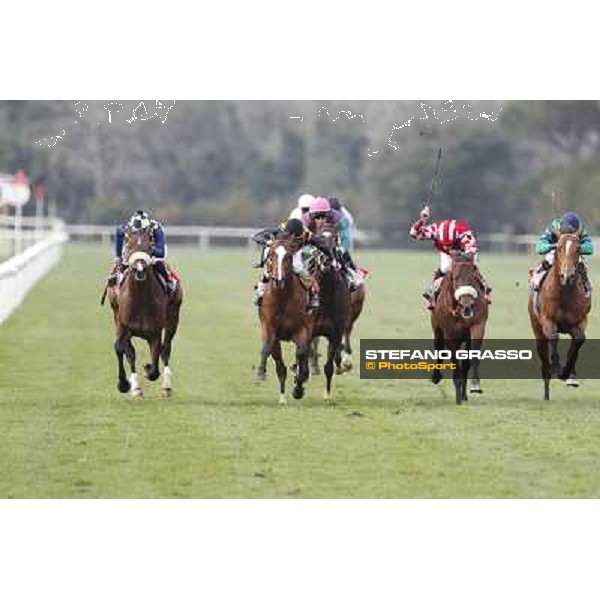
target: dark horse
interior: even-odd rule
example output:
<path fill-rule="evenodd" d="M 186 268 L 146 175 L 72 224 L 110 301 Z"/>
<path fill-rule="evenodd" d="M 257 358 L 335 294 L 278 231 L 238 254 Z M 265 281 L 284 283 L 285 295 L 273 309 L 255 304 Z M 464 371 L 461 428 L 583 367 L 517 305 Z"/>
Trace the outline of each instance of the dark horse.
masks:
<path fill-rule="evenodd" d="M 270 354 L 274 359 L 280 386 L 280 404 L 286 404 L 285 387 L 287 369 L 283 361 L 281 341 L 293 341 L 296 347 L 295 386 L 293 390 L 293 398 L 300 399 L 304 394 L 304 384 L 309 377 L 308 366 L 308 352 L 314 324 L 314 315 L 307 315 L 307 292 L 299 277 L 293 271 L 292 261 L 294 253 L 299 250 L 299 243 L 289 234 L 281 234 L 269 247 L 265 266 L 268 279 L 268 285 L 259 308 L 262 343 L 261 361 L 256 374 L 256 381 L 264 381 L 266 377 L 266 363 Z"/>
<path fill-rule="evenodd" d="M 536 300 L 533 292 L 529 294 L 528 309 L 532 328 L 536 339 L 537 349 L 541 362 L 541 371 L 544 382 L 544 400 L 550 400 L 550 379 L 552 374 L 558 375 L 561 380 L 566 380 L 567 384 L 576 388 L 578 384 L 575 378 L 575 367 L 579 351 L 585 340 L 585 331 L 587 324 L 587 317 L 591 308 L 591 295 L 586 296 L 579 271 L 577 267 L 580 255 L 580 245 L 578 235 L 564 233 L 560 236 L 557 245 L 555 262 L 547 275 Z M 561 369 L 558 348 L 559 334 L 569 334 L 572 338 L 565 366 Z"/>
<path fill-rule="evenodd" d="M 131 338 L 136 337 L 146 340 L 150 349 L 152 362 L 144 366 L 146 377 L 151 381 L 155 381 L 160 376 L 159 361 L 161 357 L 164 365 L 162 392 L 164 396 L 169 397 L 172 391 L 172 374 L 169 365 L 172 340 L 177 330 L 183 293 L 179 282 L 171 297 L 167 295 L 152 266 L 152 239 L 149 231 L 133 232 L 128 230 L 126 244 L 124 250 L 124 261 L 127 265 L 121 285 L 109 288 L 109 298 L 113 311 L 116 333 L 115 351 L 117 356 L 119 373 L 118 390 L 123 393 L 130 391 L 135 398 L 143 395 L 136 371 L 136 354 Z M 131 374 L 128 380 L 124 366 L 124 356 L 126 356 L 131 369 Z M 164 342 L 161 338 L 164 330 Z"/>
<path fill-rule="evenodd" d="M 479 350 L 482 346 L 488 314 L 488 305 L 478 269 L 471 255 L 454 253 L 452 263 L 452 269 L 445 276 L 441 284 L 438 297 L 431 315 L 431 320 L 434 336 L 434 346 L 437 351 L 446 349 L 455 352 L 464 344 L 467 350 Z M 467 400 L 467 379 L 471 363 L 467 358 L 455 361 L 457 366 L 453 373 L 457 405 Z M 481 393 L 479 378 L 479 360 L 473 360 L 473 383 L 472 392 Z M 434 370 L 432 376 L 432 383 L 437 384 L 442 379 L 441 370 Z"/>
<path fill-rule="evenodd" d="M 336 374 L 340 375 L 349 371 L 353 368 L 351 337 L 352 332 L 355 324 L 362 312 L 366 298 L 367 293 L 366 284 L 362 281 L 350 295 L 350 309 L 349 316 L 344 333 L 344 340 L 341 346 L 341 361 L 336 361 Z M 311 346 L 310 354 L 311 370 L 314 375 L 320 374 L 318 346 L 319 338 L 315 338 Z"/>
<path fill-rule="evenodd" d="M 325 400 L 331 400 L 331 384 L 335 362 L 338 373 L 342 372 L 342 358 L 343 338 L 350 320 L 351 310 L 350 292 L 344 276 L 340 269 L 339 264 L 323 253 L 319 252 L 317 256 L 317 277 L 319 285 L 319 307 L 317 311 L 313 339 L 322 336 L 328 338 L 328 346 L 327 359 L 324 365 L 324 371 L 326 378 Z M 315 234 L 321 235 L 333 251 L 336 242 L 335 226 L 324 219 L 317 223 Z M 316 344 L 313 348 L 316 357 Z"/>

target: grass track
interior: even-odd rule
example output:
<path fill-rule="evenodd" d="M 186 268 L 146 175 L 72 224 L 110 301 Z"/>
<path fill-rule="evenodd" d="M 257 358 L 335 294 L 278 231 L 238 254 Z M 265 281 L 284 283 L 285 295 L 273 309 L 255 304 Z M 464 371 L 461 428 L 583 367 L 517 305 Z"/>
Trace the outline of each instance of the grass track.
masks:
<path fill-rule="evenodd" d="M 110 257 L 109 247 L 70 244 L 61 264 L 32 291 L 20 309 L 0 329 L 0 497 L 278 497 L 598 497 L 600 493 L 600 381 L 586 381 L 578 391 L 553 382 L 553 401 L 542 402 L 542 381 L 484 381 L 485 393 L 460 409 L 454 405 L 451 381 L 437 388 L 421 381 L 361 381 L 356 373 L 335 380 L 333 407 L 322 403 L 322 378 L 311 379 L 306 399 L 279 408 L 272 362 L 268 382 L 258 387 L 251 380 L 259 349 L 258 321 L 250 300 L 255 272 L 248 268 L 255 256 L 246 250 L 213 250 L 203 253 L 192 247 L 172 247 L 171 260 L 181 273 L 186 291 L 181 327 L 175 340 L 173 358 L 175 397 L 167 403 L 159 398 L 159 385 L 142 381 L 146 396 L 139 402 L 117 392 L 110 309 L 97 306 Z M 355 338 L 366 337 L 430 337 L 428 318 L 420 304 L 419 295 L 435 264 L 435 254 L 364 252 L 360 261 L 371 269 L 370 296 Z M 529 257 L 485 256 L 482 265 L 496 292 L 487 335 L 506 338 L 530 336 L 524 281 Z M 600 337 L 596 301 L 589 331 L 590 337 Z M 590 261 L 593 281 L 600 281 L 600 260 Z"/>

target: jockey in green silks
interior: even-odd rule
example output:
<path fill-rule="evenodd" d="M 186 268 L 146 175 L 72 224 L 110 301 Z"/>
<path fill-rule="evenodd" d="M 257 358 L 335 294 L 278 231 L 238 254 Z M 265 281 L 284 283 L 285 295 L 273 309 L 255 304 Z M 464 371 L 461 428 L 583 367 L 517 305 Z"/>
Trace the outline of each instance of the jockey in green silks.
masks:
<path fill-rule="evenodd" d="M 580 255 L 582 256 L 594 254 L 594 245 L 592 239 L 583 224 L 579 216 L 573 212 L 566 212 L 560 219 L 554 219 L 540 236 L 536 244 L 536 253 L 545 257 L 530 275 L 530 286 L 534 291 L 538 291 L 545 276 L 554 263 L 557 245 L 560 235 L 565 233 L 578 235 L 580 243 Z M 592 288 L 584 261 L 581 257 L 577 266 L 587 295 L 591 294 Z"/>

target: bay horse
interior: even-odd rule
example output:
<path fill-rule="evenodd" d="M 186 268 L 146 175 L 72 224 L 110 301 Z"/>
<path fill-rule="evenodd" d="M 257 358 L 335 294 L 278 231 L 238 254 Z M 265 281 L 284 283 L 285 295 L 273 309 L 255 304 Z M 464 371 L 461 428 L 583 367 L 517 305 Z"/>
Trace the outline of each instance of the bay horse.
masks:
<path fill-rule="evenodd" d="M 323 368 L 326 377 L 325 400 L 331 400 L 331 385 L 334 369 L 334 362 L 338 373 L 343 372 L 342 365 L 342 352 L 344 335 L 347 329 L 351 315 L 351 305 L 350 292 L 344 275 L 341 271 L 339 264 L 319 251 L 317 255 L 317 278 L 319 286 L 319 307 L 316 313 L 316 321 L 313 333 L 314 340 L 320 336 L 327 338 L 328 342 L 327 358 Z M 325 219 L 317 221 L 315 233 L 323 238 L 333 252 L 336 245 L 336 234 L 335 225 Z M 313 347 L 313 355 L 318 356 L 316 343 Z"/>
<path fill-rule="evenodd" d="M 178 327 L 180 309 L 183 301 L 183 293 L 179 281 L 171 297 L 167 295 L 152 265 L 152 237 L 150 232 L 145 230 L 134 232 L 128 229 L 123 255 L 126 266 L 120 286 L 112 286 L 108 292 L 116 329 L 116 340 L 114 346 L 118 363 L 118 390 L 123 393 L 130 392 L 135 397 L 143 396 L 136 370 L 136 352 L 131 340 L 134 336 L 147 341 L 151 354 L 151 363 L 144 366 L 146 378 L 152 382 L 160 377 L 159 360 L 162 359 L 164 367 L 162 386 L 163 397 L 169 397 L 172 393 L 172 373 L 169 365 L 172 342 Z M 127 377 L 124 365 L 124 355 L 130 363 L 131 375 Z"/>
<path fill-rule="evenodd" d="M 296 347 L 296 359 L 293 397 L 298 400 L 304 396 L 304 384 L 309 378 L 308 361 L 308 353 L 314 325 L 314 316 L 307 314 L 308 304 L 308 294 L 299 277 L 293 272 L 293 256 L 300 247 L 298 241 L 290 234 L 281 233 L 275 241 L 269 246 L 265 265 L 268 282 L 259 310 L 262 343 L 261 360 L 256 373 L 256 381 L 260 382 L 266 380 L 266 365 L 269 355 L 275 360 L 280 389 L 279 404 L 286 404 L 285 387 L 287 369 L 283 359 L 281 345 L 281 341 L 293 341 Z"/>
<path fill-rule="evenodd" d="M 570 386 L 578 387 L 575 377 L 575 368 L 579 351 L 586 338 L 585 334 L 587 319 L 592 303 L 591 294 L 586 295 L 578 268 L 580 256 L 580 244 L 578 236 L 574 234 L 564 233 L 558 239 L 554 264 L 548 272 L 538 293 L 530 292 L 528 302 L 528 310 L 532 328 L 536 339 L 537 350 L 541 363 L 541 372 L 544 383 L 544 400 L 550 400 L 550 381 L 552 374 L 556 375 Z M 561 369 L 558 347 L 559 334 L 568 334 L 572 337 L 565 366 Z"/>
<path fill-rule="evenodd" d="M 434 347 L 437 351 L 447 349 L 454 353 L 464 344 L 466 350 L 481 350 L 488 316 L 488 305 L 482 280 L 472 255 L 456 252 L 452 254 L 452 266 L 450 271 L 445 275 L 440 287 L 437 299 L 431 314 L 431 321 L 434 337 Z M 471 364 L 474 370 L 471 393 L 481 393 L 479 377 L 479 360 L 460 359 L 456 361 L 457 367 L 453 372 L 456 404 L 459 405 L 468 400 L 467 393 L 467 380 Z M 441 370 L 435 369 L 432 374 L 432 382 L 437 385 L 442 378 Z"/>

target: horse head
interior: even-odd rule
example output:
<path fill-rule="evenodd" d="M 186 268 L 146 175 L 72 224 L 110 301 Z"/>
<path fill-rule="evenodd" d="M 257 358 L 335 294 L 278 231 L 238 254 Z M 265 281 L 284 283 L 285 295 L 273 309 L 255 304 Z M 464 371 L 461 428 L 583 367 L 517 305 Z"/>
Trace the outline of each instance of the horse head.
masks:
<path fill-rule="evenodd" d="M 327 219 L 318 219 L 316 223 L 314 234 L 320 237 L 331 250 L 334 251 L 337 245 L 338 240 L 336 227 L 334 223 Z M 335 267 L 330 258 L 326 254 L 319 252 L 317 256 L 316 264 L 320 271 L 324 271 L 329 270 Z"/>
<path fill-rule="evenodd" d="M 458 305 L 455 312 L 467 320 L 474 316 L 474 305 L 475 301 L 478 296 L 477 285 L 478 278 L 473 256 L 469 254 L 461 253 L 455 253 L 453 256 L 451 276 L 454 298 Z"/>
<path fill-rule="evenodd" d="M 293 236 L 289 235 L 281 235 L 270 245 L 267 256 L 266 265 L 266 272 L 272 285 L 277 288 L 284 288 L 289 276 L 292 271 L 292 262 L 294 253 L 299 249 L 295 247 Z"/>
<path fill-rule="evenodd" d="M 151 232 L 147 230 L 133 231 L 129 228 L 126 233 L 126 240 L 124 252 L 124 259 L 126 264 L 133 271 L 136 281 L 143 281 L 147 280 L 148 270 L 152 263 L 152 252 L 153 242 Z"/>
<path fill-rule="evenodd" d="M 577 235 L 569 233 L 564 233 L 560 235 L 557 245 L 556 256 L 556 268 L 558 269 L 559 279 L 561 286 L 567 285 L 573 282 L 577 269 L 577 265 L 579 258 L 580 241 Z"/>

